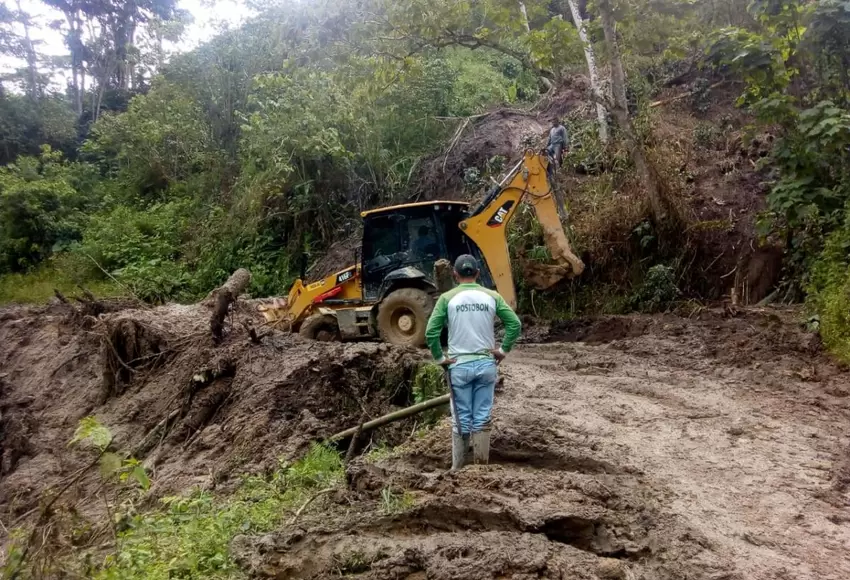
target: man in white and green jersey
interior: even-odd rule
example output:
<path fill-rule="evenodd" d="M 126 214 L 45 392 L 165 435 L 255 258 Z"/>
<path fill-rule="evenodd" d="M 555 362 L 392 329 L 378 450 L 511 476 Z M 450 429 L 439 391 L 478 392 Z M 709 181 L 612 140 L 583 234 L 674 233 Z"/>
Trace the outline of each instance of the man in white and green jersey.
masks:
<path fill-rule="evenodd" d="M 476 284 L 480 268 L 477 261 L 472 255 L 462 255 L 455 261 L 454 276 L 459 285 L 440 296 L 429 320 L 426 331 L 426 341 L 435 359 L 448 369 L 451 390 L 453 425 L 452 452 L 452 470 L 461 468 L 471 442 L 475 462 L 487 464 L 489 456 L 490 419 L 497 373 L 496 366 L 510 350 L 519 336 L 521 325 L 519 318 L 499 294 Z M 504 323 L 505 332 L 500 349 L 495 347 L 494 323 L 496 316 Z M 448 353 L 444 354 L 440 341 L 442 329 L 448 323 Z"/>

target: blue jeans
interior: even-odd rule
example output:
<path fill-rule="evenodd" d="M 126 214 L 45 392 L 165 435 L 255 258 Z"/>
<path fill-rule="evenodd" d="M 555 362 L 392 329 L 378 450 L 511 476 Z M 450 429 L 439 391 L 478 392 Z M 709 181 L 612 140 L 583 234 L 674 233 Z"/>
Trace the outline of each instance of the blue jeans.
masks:
<path fill-rule="evenodd" d="M 497 367 L 493 359 L 482 359 L 454 365 L 450 370 L 450 375 L 452 391 L 452 405 L 453 431 L 458 434 L 458 427 L 462 435 L 481 431 L 489 426 L 494 396 L 495 385 L 497 378 Z"/>

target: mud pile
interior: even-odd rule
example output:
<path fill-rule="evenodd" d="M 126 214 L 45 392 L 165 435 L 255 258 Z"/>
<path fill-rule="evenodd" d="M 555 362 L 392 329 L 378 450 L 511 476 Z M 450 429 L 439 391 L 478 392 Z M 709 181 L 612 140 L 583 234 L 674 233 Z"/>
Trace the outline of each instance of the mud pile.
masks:
<path fill-rule="evenodd" d="M 554 95 L 546 97 L 534 106 L 526 110 L 505 108 L 472 118 L 455 143 L 447 144 L 447 151 L 425 160 L 413 180 L 415 184 L 410 197 L 419 200 L 442 199 L 464 199 L 464 173 L 467 168 L 483 168 L 491 158 L 498 156 L 503 157 L 508 168 L 520 159 L 526 148 L 540 149 L 544 146 L 552 120 L 562 118 L 568 114 L 584 114 L 589 118 L 593 112 L 587 104 L 588 84 L 584 76 L 571 77 Z"/>
<path fill-rule="evenodd" d="M 684 316 L 669 314 L 650 316 L 623 315 L 619 316 L 583 317 L 538 325 L 531 342 L 582 342 L 590 344 L 611 344 L 613 348 L 634 349 L 635 345 L 629 339 L 645 336 L 676 337 L 683 345 L 689 345 L 702 361 L 718 360 L 736 366 L 745 366 L 755 363 L 764 364 L 787 360 L 790 354 L 795 354 L 802 360 L 812 360 L 804 366 L 816 366 L 823 354 L 822 345 L 819 335 L 807 329 L 797 309 L 792 307 L 753 308 L 740 310 L 727 308 L 700 308 Z M 834 368 L 834 364 L 823 365 L 823 370 Z"/>
<path fill-rule="evenodd" d="M 471 466 L 449 473 L 450 441 L 448 420 L 422 438 L 411 439 L 388 456 L 358 458 L 348 469 L 349 489 L 291 527 L 259 537 L 237 537 L 230 548 L 242 567 L 254 577 L 323 579 L 332 577 L 475 580 L 535 578 L 601 580 L 841 580 L 850 574 L 847 552 L 849 508 L 843 467 L 848 441 L 844 428 L 850 417 L 848 372 L 828 359 L 799 320 L 799 312 L 778 310 L 734 312 L 706 311 L 692 317 L 617 317 L 558 324 L 538 334 L 544 342 L 522 344 L 500 367 L 506 387 L 496 396 L 490 466 Z"/>
<path fill-rule="evenodd" d="M 152 471 L 154 496 L 197 486 L 205 488 L 227 485 L 233 472 L 262 472 L 275 466 L 280 459 L 299 455 L 310 443 L 357 424 L 366 412 L 371 418 L 412 401 L 410 381 L 424 353 L 376 343 L 349 345 L 309 342 L 295 335 L 260 330 L 260 344 L 252 342 L 243 323 L 252 323 L 255 313 L 251 305 L 241 301 L 228 326 L 224 343 L 214 347 L 209 332 L 210 307 L 203 305 L 172 305 L 151 309 L 121 309 L 94 317 L 81 317 L 66 304 L 40 308 L 9 308 L 0 310 L 0 458 L 0 520 L 12 523 L 35 508 L 42 492 L 65 481 L 67 477 L 91 461 L 91 454 L 67 446 L 80 419 L 93 414 L 114 433 L 114 447 L 143 460 Z M 389 443 L 396 443 L 409 433 L 411 425 L 401 422 L 378 434 Z M 85 497 L 97 474 L 69 492 L 68 502 Z"/>

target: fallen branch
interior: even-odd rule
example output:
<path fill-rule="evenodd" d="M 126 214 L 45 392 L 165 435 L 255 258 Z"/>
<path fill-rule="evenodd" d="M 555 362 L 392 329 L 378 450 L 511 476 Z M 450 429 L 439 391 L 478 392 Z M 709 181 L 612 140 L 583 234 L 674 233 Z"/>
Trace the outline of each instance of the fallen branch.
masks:
<path fill-rule="evenodd" d="M 143 304 L 145 303 L 134 293 L 132 289 L 127 286 L 119 281 L 111 274 L 98 263 L 92 256 L 85 252 L 81 253 L 91 260 L 101 271 L 115 283 L 126 291 L 137 300 Z"/>
<path fill-rule="evenodd" d="M 80 480 L 90 469 L 97 465 L 112 443 L 112 438 L 107 444 L 106 444 L 92 461 L 77 472 L 56 494 L 42 509 L 40 515 L 28 537 L 26 545 L 18 561 L 18 565 L 10 575 L 8 576 L 9 580 L 16 580 L 24 568 L 29 554 L 37 535 L 39 529 L 50 520 L 52 513 L 52 507 L 64 493 Z"/>
<path fill-rule="evenodd" d="M 331 436 L 327 441 L 334 441 L 355 435 L 358 431 L 362 432 L 366 432 L 382 426 L 408 417 L 442 405 L 450 404 L 450 395 L 446 394 L 385 415 L 373 420 L 345 430 Z"/>
<path fill-rule="evenodd" d="M 311 496 L 296 512 L 290 521 L 288 526 L 292 526 L 296 522 L 298 518 L 307 507 L 320 496 L 327 494 L 335 490 L 335 487 L 329 487 L 321 490 Z"/>
<path fill-rule="evenodd" d="M 361 435 L 363 426 L 367 417 L 365 410 L 361 418 L 360 424 L 358 427 L 349 444 L 344 460 L 344 465 L 348 465 L 353 457 L 356 446 L 360 435 Z"/>
<path fill-rule="evenodd" d="M 134 449 L 131 455 L 135 457 L 140 457 L 147 453 L 154 445 L 157 438 L 164 434 L 164 432 L 167 428 L 168 424 L 180 414 L 181 409 L 178 408 L 169 413 L 167 416 L 153 427 L 144 438 Z"/>
<path fill-rule="evenodd" d="M 654 108 L 668 104 L 688 97 L 694 94 L 695 91 L 688 91 L 682 94 L 666 99 L 664 99 L 650 103 L 648 108 Z M 722 80 L 709 86 L 705 91 L 709 91 L 720 86 L 726 82 L 726 80 Z"/>
<path fill-rule="evenodd" d="M 64 304 L 69 304 L 68 300 L 67 299 L 58 289 L 54 288 L 54 294 L 59 301 Z"/>

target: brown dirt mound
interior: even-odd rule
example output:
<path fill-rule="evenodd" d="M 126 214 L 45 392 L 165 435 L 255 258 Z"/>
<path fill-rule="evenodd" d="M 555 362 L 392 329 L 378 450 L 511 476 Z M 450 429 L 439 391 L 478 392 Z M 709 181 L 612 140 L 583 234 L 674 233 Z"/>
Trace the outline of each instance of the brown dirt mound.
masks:
<path fill-rule="evenodd" d="M 626 339 L 644 336 L 673 336 L 682 344 L 688 345 L 707 359 L 722 359 L 726 364 L 748 365 L 755 361 L 767 363 L 787 356 L 789 352 L 797 354 L 811 371 L 800 372 L 816 372 L 817 367 L 826 370 L 833 365 L 825 363 L 822 367 L 817 363 L 828 360 L 819 337 L 816 333 L 808 331 L 799 318 L 799 311 L 791 307 L 735 309 L 723 308 L 701 309 L 686 317 L 669 314 L 650 317 L 638 315 L 592 317 L 553 322 L 549 327 L 548 334 L 536 333 L 536 342 L 570 342 L 627 344 Z"/>
<path fill-rule="evenodd" d="M 499 109 L 479 118 L 472 119 L 462 135 L 448 153 L 444 152 L 424 161 L 413 182 L 417 184 L 413 189 L 410 197 L 419 200 L 442 199 L 466 199 L 464 192 L 464 171 L 468 168 L 482 168 L 493 157 L 500 156 L 504 158 L 508 167 L 520 159 L 527 145 L 525 141 L 531 141 L 538 148 L 545 144 L 548 131 L 554 118 L 561 118 L 577 109 L 586 110 L 586 94 L 589 88 L 585 77 L 577 76 L 568 80 L 555 94 L 528 111 L 512 109 Z"/>
<path fill-rule="evenodd" d="M 346 239 L 334 242 L 317 262 L 310 267 L 306 273 L 308 281 L 317 281 L 355 264 L 355 249 L 360 248 L 362 241 L 362 232 L 358 232 Z"/>
<path fill-rule="evenodd" d="M 91 459 L 90 454 L 66 446 L 81 418 L 93 414 L 115 435 L 114 446 L 143 460 L 152 471 L 154 496 L 195 486 L 210 488 L 227 482 L 233 470 L 260 472 L 275 466 L 280 458 L 297 456 L 312 442 L 358 423 L 364 413 L 373 418 L 411 401 L 410 381 L 424 353 L 377 343 L 347 345 L 306 341 L 295 335 L 265 331 L 261 344 L 253 344 L 239 321 L 255 316 L 252 307 L 239 302 L 223 344 L 215 347 L 209 334 L 210 307 L 204 304 L 121 311 L 99 317 L 89 331 L 70 321 L 68 310 L 56 307 L 36 309 L 16 308 L 0 310 L 0 427 L 3 437 L 0 446 L 0 520 L 11 523 L 34 509 L 42 492 L 55 487 Z M 85 499 L 98 477 L 92 474 L 67 494 L 69 503 Z M 389 443 L 399 442 L 412 426 L 402 421 L 394 428 L 379 433 Z M 95 504 L 90 517 L 101 517 Z"/>

